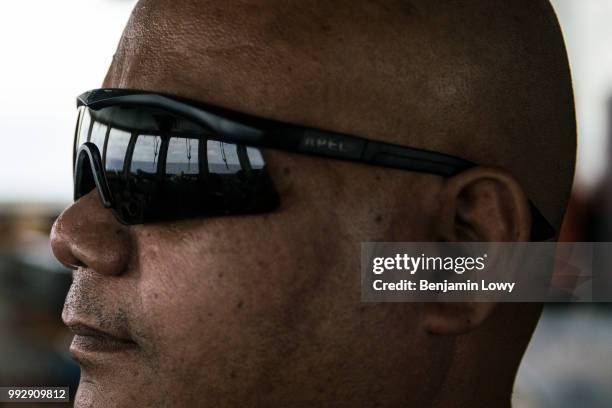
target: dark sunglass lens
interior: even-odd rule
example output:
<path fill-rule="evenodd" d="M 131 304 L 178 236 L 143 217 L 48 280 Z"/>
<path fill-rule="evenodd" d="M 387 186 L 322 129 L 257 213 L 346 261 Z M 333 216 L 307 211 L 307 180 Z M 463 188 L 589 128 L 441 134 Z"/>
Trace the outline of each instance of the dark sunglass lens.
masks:
<path fill-rule="evenodd" d="M 266 169 L 262 154 L 258 149 L 214 140 L 177 137 L 173 137 L 169 140 L 164 172 L 166 197 L 171 197 L 172 203 L 166 203 L 167 206 L 176 206 L 175 211 L 182 214 L 207 215 L 258 213 L 273 210 L 278 204 L 278 197 Z"/>
<path fill-rule="evenodd" d="M 263 156 L 259 149 L 215 140 L 214 136 L 197 124 L 161 110 L 150 108 L 114 106 L 95 111 L 87 110 L 83 113 L 76 145 L 89 141 L 97 146 L 105 171 L 105 178 L 111 193 L 113 210 L 119 219 L 129 224 L 212 215 L 257 213 L 273 210 L 278 204 L 278 197 L 268 174 Z"/>
<path fill-rule="evenodd" d="M 195 138 L 177 137 L 171 137 L 169 140 L 166 160 L 165 173 L 169 178 L 190 176 L 198 176 L 205 171 L 201 168 L 201 164 L 205 164 L 206 160 L 200 161 L 200 140 Z"/>

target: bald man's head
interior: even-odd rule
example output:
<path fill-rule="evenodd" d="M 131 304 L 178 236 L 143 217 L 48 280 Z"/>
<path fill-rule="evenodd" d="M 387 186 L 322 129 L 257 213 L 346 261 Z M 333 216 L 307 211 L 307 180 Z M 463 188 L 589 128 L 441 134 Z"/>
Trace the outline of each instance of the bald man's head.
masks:
<path fill-rule="evenodd" d="M 528 197 L 554 225 L 559 226 L 571 186 L 575 148 L 575 128 L 570 74 L 559 28 L 549 3 L 531 0 L 363 1 L 274 0 L 256 1 L 142 0 L 137 4 L 103 85 L 161 92 L 272 119 L 452 154 L 479 164 L 451 178 L 263 149 L 269 172 L 281 199 L 280 208 L 267 214 L 201 218 L 132 226 L 120 225 L 92 191 L 81 198 L 60 216 L 51 235 L 55 254 L 65 264 L 78 266 L 64 311 L 64 320 L 111 329 L 133 339 L 133 347 L 123 353 L 78 353 L 82 369 L 77 405 L 111 406 L 461 406 L 509 406 L 514 374 L 540 313 L 539 305 L 360 303 L 359 243 L 373 241 L 528 241 L 531 227 Z M 138 141 L 136 133 L 128 137 L 132 145 Z"/>
<path fill-rule="evenodd" d="M 136 7 L 106 79 L 106 85 L 163 91 L 267 117 L 450 153 L 478 163 L 506 168 L 518 179 L 528 195 L 555 226 L 559 226 L 570 191 L 575 161 L 576 131 L 571 80 L 565 48 L 556 18 L 548 1 L 515 0 L 495 1 L 476 0 L 435 2 L 415 0 L 334 1 L 274 1 L 240 2 L 143 0 Z"/>

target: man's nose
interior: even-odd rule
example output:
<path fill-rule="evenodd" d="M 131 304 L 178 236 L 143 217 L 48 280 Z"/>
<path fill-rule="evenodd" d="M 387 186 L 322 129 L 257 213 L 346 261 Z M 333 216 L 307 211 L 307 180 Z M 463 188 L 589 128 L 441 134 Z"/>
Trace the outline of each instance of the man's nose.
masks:
<path fill-rule="evenodd" d="M 96 190 L 94 189 L 64 211 L 54 223 L 51 233 L 51 244 L 54 255 L 62 264 L 71 269 L 84 267 L 100 274 L 116 276 L 125 272 L 129 261 L 131 249 L 131 241 L 128 228 L 117 221 L 110 210 L 103 207 L 101 203 Z"/>

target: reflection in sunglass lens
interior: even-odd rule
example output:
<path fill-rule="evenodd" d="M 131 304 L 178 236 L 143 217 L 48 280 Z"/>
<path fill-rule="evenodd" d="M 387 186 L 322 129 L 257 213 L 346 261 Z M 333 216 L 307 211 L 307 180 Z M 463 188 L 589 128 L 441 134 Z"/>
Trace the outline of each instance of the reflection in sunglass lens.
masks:
<path fill-rule="evenodd" d="M 130 224 L 211 215 L 256 213 L 274 210 L 278 204 L 278 196 L 267 172 L 264 158 L 259 148 L 223 142 L 197 124 L 158 109 L 115 106 L 96 110 L 84 109 L 77 134 L 76 147 L 88 141 L 92 142 L 99 150 L 105 177 L 111 193 L 114 213 L 123 222 Z M 74 171 L 88 171 L 82 168 Z"/>
<path fill-rule="evenodd" d="M 128 132 L 114 128 L 111 128 L 109 134 L 105 152 L 103 153 L 105 167 L 108 175 L 110 173 L 119 174 L 123 172 L 126 157 L 129 144 L 132 135 Z"/>

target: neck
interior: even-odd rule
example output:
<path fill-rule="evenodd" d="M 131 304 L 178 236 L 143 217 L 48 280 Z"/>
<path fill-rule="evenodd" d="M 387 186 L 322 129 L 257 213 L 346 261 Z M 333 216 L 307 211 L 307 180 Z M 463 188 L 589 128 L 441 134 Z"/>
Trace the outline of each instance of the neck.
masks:
<path fill-rule="evenodd" d="M 515 377 L 525 351 L 539 318 L 541 306 L 529 304 L 504 304 L 497 305 L 495 313 L 486 324 L 470 333 L 456 337 L 452 361 L 440 383 L 439 390 L 432 405 L 436 407 L 510 407 Z"/>

